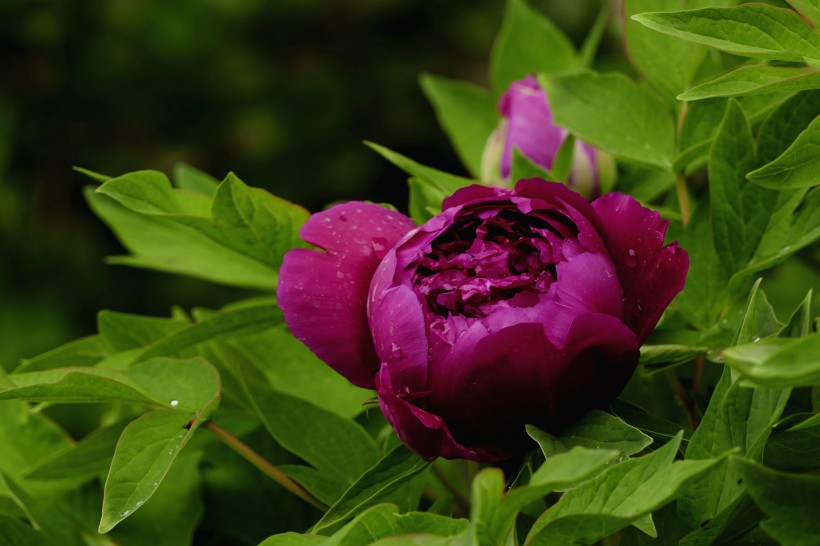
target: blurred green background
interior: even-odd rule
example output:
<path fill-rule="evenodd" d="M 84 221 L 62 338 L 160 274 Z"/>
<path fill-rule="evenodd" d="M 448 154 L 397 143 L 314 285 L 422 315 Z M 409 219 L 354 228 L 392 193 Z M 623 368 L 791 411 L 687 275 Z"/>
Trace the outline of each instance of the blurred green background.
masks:
<path fill-rule="evenodd" d="M 391 202 L 406 208 L 405 176 L 360 143 L 371 139 L 430 165 L 455 172 L 462 171 L 416 82 L 423 71 L 487 85 L 486 61 L 504 9 L 501 0 L 455 0 L 444 2 L 377 0 L 1 0 L 0 9 L 0 365 L 12 369 L 20 357 L 29 357 L 95 330 L 96 311 L 103 309 L 167 316 L 172 304 L 219 306 L 239 294 L 211 284 L 158 273 L 105 265 L 104 256 L 124 253 L 120 245 L 84 204 L 81 189 L 91 181 L 70 169 L 76 165 L 111 175 L 142 169 L 169 171 L 181 160 L 221 178 L 231 169 L 248 182 L 316 210 L 329 201 L 352 198 Z M 540 4 L 579 43 L 600 8 L 599 0 Z"/>

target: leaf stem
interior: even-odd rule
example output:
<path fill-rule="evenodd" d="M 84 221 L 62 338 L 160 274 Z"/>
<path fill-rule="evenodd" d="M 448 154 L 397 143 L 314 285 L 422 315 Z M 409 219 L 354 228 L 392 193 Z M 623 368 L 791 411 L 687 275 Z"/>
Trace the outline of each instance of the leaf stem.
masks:
<path fill-rule="evenodd" d="M 203 426 L 211 431 L 223 442 L 264 474 L 283 487 L 306 502 L 320 510 L 327 511 L 328 506 L 316 498 L 251 448 L 239 439 L 213 421 L 208 421 Z"/>
<path fill-rule="evenodd" d="M 677 396 L 682 403 L 688 415 L 692 429 L 695 430 L 699 424 L 699 418 L 697 414 L 697 409 L 694 401 L 688 394 L 675 373 L 672 369 L 667 369 L 666 374 L 668 380 L 675 392 Z"/>
<path fill-rule="evenodd" d="M 453 496 L 454 508 L 461 514 L 468 516 L 470 512 L 470 504 L 469 500 L 438 466 L 432 463 L 431 467 L 433 473 L 441 483 Z"/>
<path fill-rule="evenodd" d="M 676 176 L 676 187 L 682 221 L 684 227 L 688 224 L 691 217 L 691 209 L 689 197 L 687 190 L 685 178 L 682 174 L 678 173 Z"/>

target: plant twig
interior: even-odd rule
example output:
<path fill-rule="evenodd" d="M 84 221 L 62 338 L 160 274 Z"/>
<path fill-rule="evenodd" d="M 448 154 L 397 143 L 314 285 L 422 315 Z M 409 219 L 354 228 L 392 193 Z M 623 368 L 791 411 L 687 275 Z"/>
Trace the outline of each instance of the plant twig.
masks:
<path fill-rule="evenodd" d="M 685 228 L 691 218 L 691 208 L 685 179 L 683 175 L 679 173 L 676 176 L 676 187 L 682 221 L 682 224 Z"/>
<path fill-rule="evenodd" d="M 704 357 L 701 355 L 694 360 L 693 368 L 692 391 L 698 393 L 702 393 L 703 385 L 703 375 L 704 371 L 705 361 Z"/>
<path fill-rule="evenodd" d="M 264 474 L 289 491 L 303 500 L 322 511 L 327 511 L 328 506 L 316 498 L 247 445 L 229 432 L 212 421 L 207 421 L 204 426 L 217 436 L 223 442 Z"/>
<path fill-rule="evenodd" d="M 699 419 L 695 402 L 688 394 L 675 373 L 672 369 L 667 369 L 666 375 L 669 382 L 673 388 L 677 396 L 682 403 L 689 417 L 691 427 L 694 431 L 699 424 Z"/>

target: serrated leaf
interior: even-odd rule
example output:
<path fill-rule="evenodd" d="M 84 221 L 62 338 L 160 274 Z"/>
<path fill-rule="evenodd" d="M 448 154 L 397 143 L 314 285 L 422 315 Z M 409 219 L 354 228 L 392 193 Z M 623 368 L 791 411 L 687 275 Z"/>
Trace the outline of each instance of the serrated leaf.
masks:
<path fill-rule="evenodd" d="M 489 136 L 499 123 L 500 117 L 496 110 L 495 102 L 487 91 L 475 85 L 428 74 L 422 74 L 420 81 L 421 87 L 434 109 L 438 120 L 464 165 L 474 178 L 480 178 L 483 152 Z"/>
<path fill-rule="evenodd" d="M 782 388 L 820 385 L 820 334 L 813 334 L 807 337 L 796 339 L 769 339 L 737 346 L 724 351 L 723 356 L 727 364 L 742 375 L 744 379 L 754 384 L 771 388 Z"/>
<path fill-rule="evenodd" d="M 627 77 L 618 73 L 598 74 L 591 72 L 579 72 L 571 74 L 539 77 L 539 82 L 548 95 L 555 123 L 565 128 L 591 145 L 618 156 L 642 163 L 647 163 L 670 171 L 674 154 L 675 128 L 670 112 L 665 105 L 650 92 L 639 87 Z"/>
<path fill-rule="evenodd" d="M 817 117 L 778 158 L 760 168 L 749 173 L 747 178 L 756 184 L 769 188 L 778 189 L 787 189 L 816 186 L 820 181 L 820 117 Z"/>
<path fill-rule="evenodd" d="M 174 182 L 177 187 L 184 190 L 196 192 L 212 197 L 218 187 L 219 181 L 210 175 L 192 166 L 185 163 L 178 163 L 174 165 L 173 176 Z"/>
<path fill-rule="evenodd" d="M 286 449 L 294 453 L 321 471 L 342 478 L 348 486 L 378 461 L 378 449 L 372 437 L 358 424 L 331 411 L 323 409 L 307 401 L 278 390 L 270 384 L 252 360 L 239 348 L 222 347 L 223 359 L 232 362 L 245 393 L 271 436 Z"/>
<path fill-rule="evenodd" d="M 399 445 L 360 477 L 345 493 L 324 515 L 313 527 L 312 532 L 332 532 L 336 530 L 346 521 L 352 517 L 370 507 L 380 503 L 386 497 L 420 473 L 427 469 L 429 463 L 425 461 L 402 445 Z"/>
<path fill-rule="evenodd" d="M 651 444 L 652 439 L 619 418 L 602 411 L 594 410 L 586 414 L 578 421 L 569 428 L 556 437 L 529 425 L 527 427 L 528 433 L 541 444 L 545 454 L 548 458 L 555 453 L 567 451 L 577 446 L 592 449 L 600 449 L 613 450 L 628 456 L 638 453 Z M 549 445 L 544 441 L 550 439 Z"/>
<path fill-rule="evenodd" d="M 651 0 L 627 0 L 624 4 L 624 35 L 629 58 L 638 71 L 655 87 L 666 100 L 674 102 L 676 96 L 689 86 L 696 71 L 707 51 L 705 47 L 664 35 L 648 28 L 633 19 L 633 15 L 658 9 L 658 2 Z M 691 7 L 691 3 L 683 0 L 675 0 L 661 4 L 664 12 L 673 11 Z"/>
<path fill-rule="evenodd" d="M 814 24 L 815 28 L 820 26 L 820 1 L 816 0 L 787 0 L 795 9 Z"/>
<path fill-rule="evenodd" d="M 648 455 L 615 465 L 588 481 L 565 493 L 560 500 L 535 522 L 526 540 L 526 546 L 560 544 L 585 546 L 641 518 L 675 498 L 680 488 L 690 480 L 700 475 L 718 463 L 720 459 L 672 462 L 679 446 L 682 435 L 678 434 L 671 442 Z"/>
<path fill-rule="evenodd" d="M 820 70 L 809 67 L 779 67 L 762 65 L 745 66 L 694 87 L 681 94 L 677 98 L 684 101 L 693 101 L 716 97 L 727 97 L 785 92 L 795 92 L 820 88 Z"/>
<path fill-rule="evenodd" d="M 490 71 L 493 88 L 496 94 L 500 94 L 513 82 L 534 73 L 556 73 L 579 67 L 579 63 L 575 50 L 570 40 L 546 17 L 534 9 L 523 0 L 508 0 L 503 23 L 492 49 L 490 61 Z"/>
<path fill-rule="evenodd" d="M 820 37 L 793 11 L 762 4 L 745 4 L 736 7 L 720 8 L 707 8 L 669 13 L 646 13 L 633 16 L 635 20 L 657 31 L 697 43 L 717 48 L 733 54 L 796 62 L 802 62 L 805 58 L 820 59 Z"/>
<path fill-rule="evenodd" d="M 738 457 L 735 461 L 755 503 L 771 518 L 761 524 L 762 529 L 784 546 L 812 546 L 820 534 L 820 521 L 817 517 L 818 503 L 820 496 L 820 477 L 809 474 L 799 475 L 775 471 Z"/>

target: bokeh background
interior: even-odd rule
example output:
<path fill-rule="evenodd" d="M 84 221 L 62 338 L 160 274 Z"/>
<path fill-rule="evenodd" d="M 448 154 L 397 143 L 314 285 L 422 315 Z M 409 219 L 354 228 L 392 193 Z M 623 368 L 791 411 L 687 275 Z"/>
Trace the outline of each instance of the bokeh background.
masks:
<path fill-rule="evenodd" d="M 76 337 L 93 333 L 98 309 L 167 316 L 172 305 L 218 307 L 242 294 L 204 282 L 159 273 L 105 265 L 104 256 L 124 253 L 120 245 L 83 202 L 81 189 L 91 181 L 71 169 L 76 165 L 113 176 L 141 168 L 170 172 L 176 162 L 186 162 L 219 178 L 233 170 L 249 185 L 259 186 L 315 210 L 330 201 L 355 198 L 389 202 L 406 209 L 406 176 L 360 143 L 371 139 L 424 163 L 454 172 L 463 172 L 417 83 L 421 71 L 487 85 L 487 59 L 504 10 L 502 0 L 116 0 L 0 0 L 0 365 L 11 369 L 20 357 L 30 357 Z M 607 0 L 540 1 L 532 1 L 547 14 L 578 44 Z M 596 64 L 626 67 L 616 20 L 608 29 Z"/>

